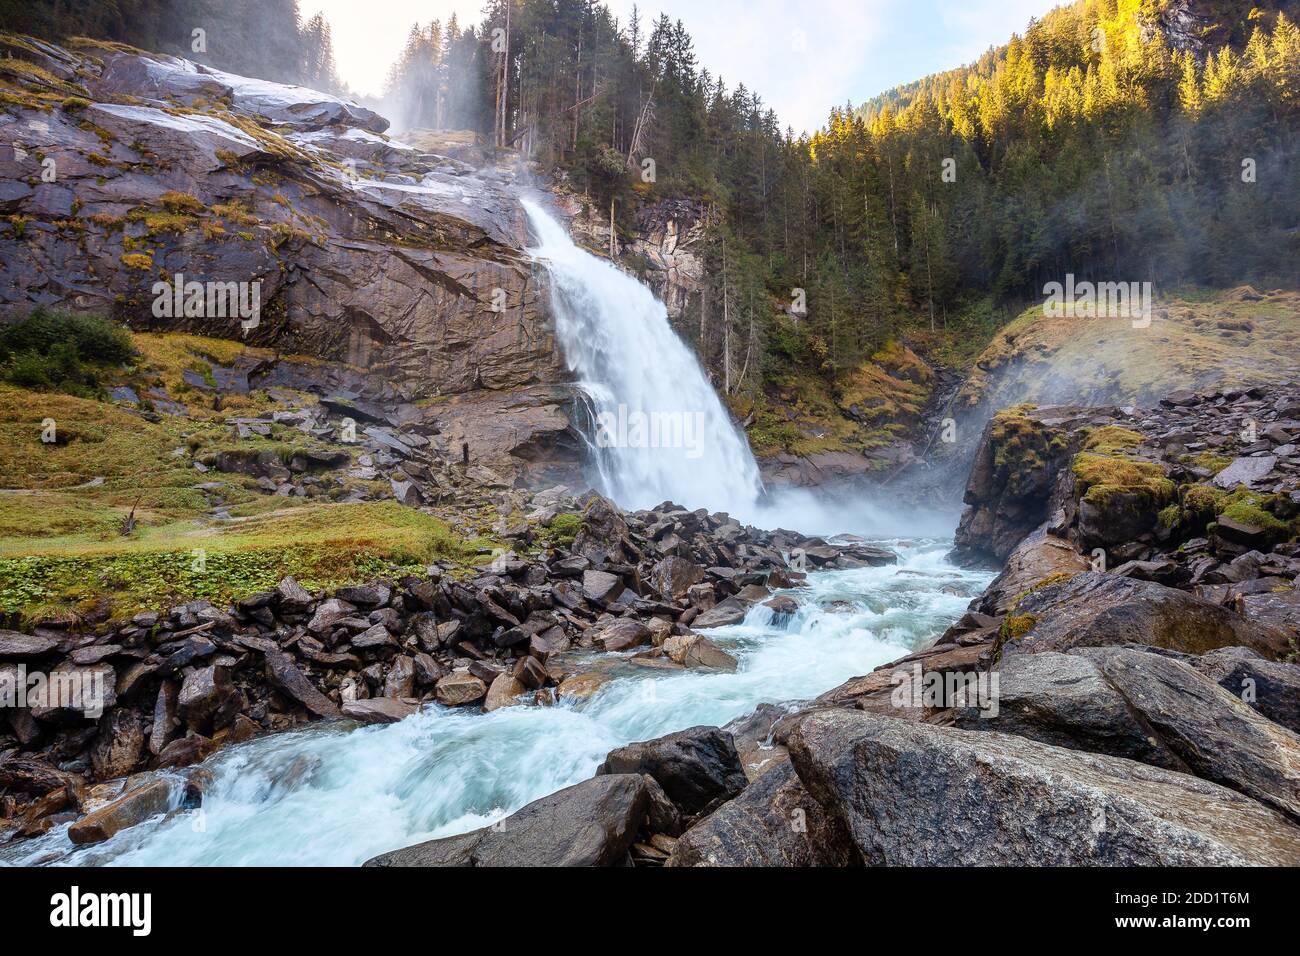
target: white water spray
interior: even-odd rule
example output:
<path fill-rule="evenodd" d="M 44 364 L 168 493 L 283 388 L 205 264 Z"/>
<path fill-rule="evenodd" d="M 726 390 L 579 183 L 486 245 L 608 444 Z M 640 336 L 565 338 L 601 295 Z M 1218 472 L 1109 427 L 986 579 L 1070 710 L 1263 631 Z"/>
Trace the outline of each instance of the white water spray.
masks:
<path fill-rule="evenodd" d="M 590 400 L 597 424 L 590 437 L 603 492 L 626 508 L 649 508 L 667 499 L 691 508 L 705 507 L 743 514 L 753 511 L 761 491 L 759 472 L 745 437 L 738 432 L 695 357 L 670 327 L 665 306 L 639 281 L 577 246 L 565 229 L 534 201 L 522 201 L 539 244 L 531 251 L 548 269 L 557 337 L 571 371 Z"/>

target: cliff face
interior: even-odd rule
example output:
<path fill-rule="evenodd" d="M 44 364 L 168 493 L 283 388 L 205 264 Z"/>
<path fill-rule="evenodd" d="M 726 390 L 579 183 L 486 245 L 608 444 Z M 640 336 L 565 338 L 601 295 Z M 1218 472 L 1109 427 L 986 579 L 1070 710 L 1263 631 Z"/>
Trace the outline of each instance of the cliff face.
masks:
<path fill-rule="evenodd" d="M 135 330 L 188 331 L 351 366 L 351 393 L 397 403 L 458 396 L 466 401 L 441 402 L 425 416 L 506 476 L 537 464 L 540 446 L 576 448 L 568 422 L 570 395 L 535 268 L 526 252 L 527 234 L 512 165 L 475 165 L 383 136 L 387 121 L 372 111 L 322 93 L 222 73 L 188 61 L 105 43 L 65 48 L 24 37 L 0 35 L 0 139 L 16 146 L 0 151 L 0 318 L 19 317 L 41 304 L 111 315 Z M 324 366 L 316 392 L 334 391 L 339 365 Z M 212 298 L 213 290 L 230 290 L 237 298 Z"/>
<path fill-rule="evenodd" d="M 509 168 L 475 169 L 383 137 L 387 121 L 368 110 L 317 92 L 234 76 L 178 59 L 101 45 L 68 50 L 30 40 L 6 39 L 5 112 L 0 117 L 4 140 L 20 144 L 0 157 L 0 209 L 9 219 L 0 241 L 0 310 L 11 315 L 43 303 L 112 313 L 135 328 L 176 328 L 228 336 L 370 368 L 402 381 L 414 397 L 558 381 L 559 366 L 530 263 L 522 251 L 526 238 Z M 155 286 L 179 274 L 192 281 L 260 283 L 260 322 L 245 332 L 238 320 L 211 315 L 158 315 Z"/>

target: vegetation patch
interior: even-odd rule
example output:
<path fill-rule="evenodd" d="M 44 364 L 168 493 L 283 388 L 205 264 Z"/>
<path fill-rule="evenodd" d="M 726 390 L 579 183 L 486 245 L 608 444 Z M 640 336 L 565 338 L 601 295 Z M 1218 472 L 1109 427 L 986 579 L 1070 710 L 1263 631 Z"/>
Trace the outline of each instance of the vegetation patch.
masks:
<path fill-rule="evenodd" d="M 101 317 L 61 310 L 38 307 L 23 320 L 0 329 L 0 380 L 23 388 L 42 391 L 59 391 L 91 397 L 102 392 L 100 381 L 107 370 L 130 360 L 136 354 L 129 335 L 122 327 Z"/>

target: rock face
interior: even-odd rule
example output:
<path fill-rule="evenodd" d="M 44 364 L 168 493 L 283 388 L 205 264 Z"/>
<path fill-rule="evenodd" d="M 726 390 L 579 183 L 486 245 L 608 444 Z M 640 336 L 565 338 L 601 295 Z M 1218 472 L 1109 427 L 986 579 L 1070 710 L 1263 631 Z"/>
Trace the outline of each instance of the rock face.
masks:
<path fill-rule="evenodd" d="M 367 862 L 365 866 L 476 866 L 610 866 L 622 863 L 650 811 L 650 790 L 640 774 L 618 774 L 596 777 L 533 802 L 493 826 L 383 854 Z"/>
<path fill-rule="evenodd" d="M 111 314 L 137 329 L 172 329 L 230 338 L 364 367 L 397 386 L 408 400 L 435 395 L 497 395 L 459 407 L 454 429 L 479 458 L 526 467 L 532 454 L 576 462 L 577 443 L 566 418 L 571 392 L 546 388 L 567 379 L 548 322 L 544 297 L 526 251 L 527 234 L 510 167 L 475 168 L 382 136 L 388 123 L 371 111 L 320 93 L 227 74 L 177 58 L 91 44 L 76 51 L 34 41 L 4 44 L 4 52 L 69 79 L 79 97 L 43 111 L 14 104 L 0 115 L 0 135 L 21 148 L 0 155 L 0 211 L 26 223 L 0 236 L 0 317 L 22 314 L 40 304 Z M 177 275 L 190 282 L 241 283 L 249 316 L 211 306 L 176 313 L 170 288 Z M 55 162 L 56 181 L 42 182 L 43 157 Z M 491 408 L 511 410 L 509 425 L 492 415 Z"/>
<path fill-rule="evenodd" d="M 867 713 L 838 711 L 812 714 L 799 724 L 789 740 L 792 762 L 809 793 L 845 823 L 865 863 L 883 865 L 1293 865 L 1300 861 L 1300 831 L 1275 811 L 1234 792 L 1192 777 L 1116 758 L 1068 751 L 1010 735 L 944 729 Z"/>
<path fill-rule="evenodd" d="M 1033 653 L 1130 642 L 1196 654 L 1227 646 L 1243 646 L 1271 656 L 1285 652 L 1285 638 L 1228 610 L 1180 590 L 1150 582 L 1088 571 L 1027 595 L 1016 607 L 1017 614 L 1032 616 L 1032 627 L 1024 634 L 1006 639 L 1001 648 L 1003 655 Z"/>

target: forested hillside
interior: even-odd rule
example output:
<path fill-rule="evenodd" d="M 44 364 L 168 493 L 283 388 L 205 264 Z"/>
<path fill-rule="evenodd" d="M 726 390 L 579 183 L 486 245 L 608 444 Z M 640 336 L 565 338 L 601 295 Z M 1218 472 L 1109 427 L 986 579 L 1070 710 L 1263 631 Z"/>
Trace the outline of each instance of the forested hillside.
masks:
<path fill-rule="evenodd" d="M 793 380 L 838 393 L 851 372 L 901 330 L 944 357 L 969 360 L 1000 326 L 1064 274 L 1111 281 L 1152 280 L 1157 288 L 1293 280 L 1300 245 L 1300 168 L 1296 160 L 1300 83 L 1300 36 L 1289 3 L 1084 0 L 1051 12 L 974 64 L 918 81 L 859 107 L 834 107 L 821 131 L 797 137 L 740 77 L 718 77 L 698 60 L 683 23 L 634 15 L 622 24 L 592 0 L 492 0 L 480 25 L 417 24 L 390 76 L 390 110 L 398 128 L 476 129 L 491 145 L 525 151 L 550 170 L 560 170 L 624 231 L 631 230 L 637 204 L 680 196 L 702 200 L 711 212 L 705 251 L 711 279 L 682 327 L 724 389 L 756 393 Z M 81 14 L 53 2 L 0 5 L 0 26 L 49 32 L 95 31 L 144 46 L 183 47 L 207 0 L 125 0 Z M 264 75 L 306 82 L 307 62 L 328 62 L 328 35 L 298 23 L 294 0 L 221 6 L 238 37 L 256 31 L 298 52 L 268 59 Z M 216 65 L 253 72 L 242 50 L 266 46 L 218 41 L 211 30 Z M 733 370 L 750 364 L 763 370 L 743 378 Z"/>

